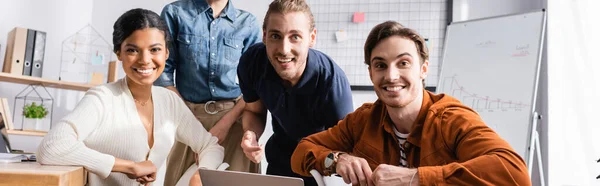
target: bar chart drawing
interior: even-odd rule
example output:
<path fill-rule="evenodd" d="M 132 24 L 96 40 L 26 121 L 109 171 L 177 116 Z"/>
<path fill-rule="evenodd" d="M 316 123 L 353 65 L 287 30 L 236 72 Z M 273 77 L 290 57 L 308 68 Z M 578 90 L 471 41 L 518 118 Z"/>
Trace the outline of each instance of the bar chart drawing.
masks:
<path fill-rule="evenodd" d="M 456 75 L 444 77 L 441 83 L 440 88 L 444 92 L 457 99 L 461 101 L 465 105 L 470 107 L 478 112 L 517 112 L 526 111 L 530 106 L 530 105 L 521 101 L 492 97 L 488 95 L 481 95 L 474 92 L 470 92 L 468 89 L 461 85 Z"/>

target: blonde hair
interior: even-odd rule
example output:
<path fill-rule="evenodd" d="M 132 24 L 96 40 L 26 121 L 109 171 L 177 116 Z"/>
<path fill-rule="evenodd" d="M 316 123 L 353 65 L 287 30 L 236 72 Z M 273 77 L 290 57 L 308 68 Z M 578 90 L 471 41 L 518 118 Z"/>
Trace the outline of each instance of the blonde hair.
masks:
<path fill-rule="evenodd" d="M 263 26 L 263 30 L 266 30 L 266 28 L 269 16 L 273 13 L 278 13 L 285 14 L 291 12 L 302 12 L 309 17 L 310 25 L 310 31 L 312 31 L 315 27 L 314 17 L 308 5 L 305 0 L 274 0 L 269 6 L 268 10 L 264 19 Z"/>

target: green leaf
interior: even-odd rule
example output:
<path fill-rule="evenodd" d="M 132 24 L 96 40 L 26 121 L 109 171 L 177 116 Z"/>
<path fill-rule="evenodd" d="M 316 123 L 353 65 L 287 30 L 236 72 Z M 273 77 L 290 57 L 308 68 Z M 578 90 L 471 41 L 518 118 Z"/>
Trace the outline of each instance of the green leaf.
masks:
<path fill-rule="evenodd" d="M 37 105 L 34 101 L 33 103 L 25 105 L 23 108 L 23 115 L 27 118 L 44 118 L 48 113 L 47 109 L 42 105 Z"/>

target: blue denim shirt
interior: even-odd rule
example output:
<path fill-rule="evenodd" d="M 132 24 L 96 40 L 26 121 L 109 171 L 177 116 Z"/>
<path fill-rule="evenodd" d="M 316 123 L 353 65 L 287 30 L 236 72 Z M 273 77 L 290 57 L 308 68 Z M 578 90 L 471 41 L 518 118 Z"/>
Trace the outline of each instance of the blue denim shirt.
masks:
<path fill-rule="evenodd" d="M 260 28 L 255 16 L 245 11 L 236 9 L 230 1 L 217 18 L 213 18 L 213 9 L 203 0 L 180 0 L 164 6 L 161 16 L 166 22 L 173 42 L 169 43 L 170 53 L 164 71 L 154 84 L 158 86 L 175 86 L 185 101 L 196 103 L 202 103 L 212 100 L 234 99 L 241 94 L 237 80 L 236 71 L 241 54 L 246 51 L 248 47 L 261 40 Z"/>

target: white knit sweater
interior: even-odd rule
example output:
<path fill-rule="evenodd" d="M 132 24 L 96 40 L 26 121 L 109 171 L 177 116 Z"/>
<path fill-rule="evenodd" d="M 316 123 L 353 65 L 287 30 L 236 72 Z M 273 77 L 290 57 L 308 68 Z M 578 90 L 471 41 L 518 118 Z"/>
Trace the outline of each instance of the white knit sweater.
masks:
<path fill-rule="evenodd" d="M 134 100 L 124 78 L 116 82 L 96 87 L 89 90 L 71 113 L 66 116 L 54 126 L 44 138 L 39 147 L 37 157 L 40 164 L 63 165 L 74 165 L 83 166 L 89 171 L 88 180 L 89 186 L 106 185 L 140 185 L 135 180 L 129 179 L 124 173 L 111 172 L 116 158 L 139 162 L 147 160 L 151 160 L 157 168 L 157 181 L 152 185 L 163 185 L 166 159 L 175 140 L 179 141 L 192 147 L 193 151 L 199 153 L 200 160 L 199 165 L 206 168 L 215 169 L 223 162 L 224 150 L 217 142 L 217 138 L 207 132 L 179 97 L 171 91 L 161 87 L 152 87 L 152 94 L 154 109 L 154 145 L 150 150 L 148 143 L 147 133 L 138 115 Z"/>

